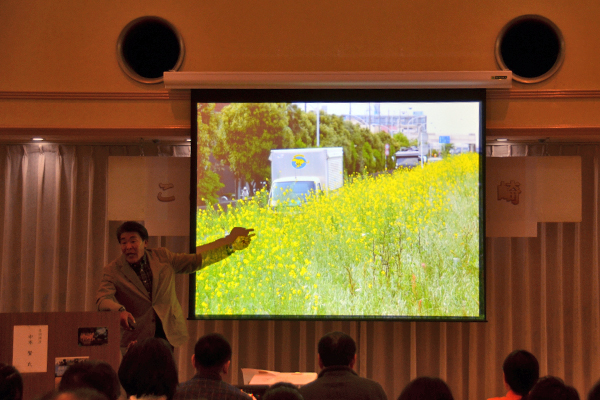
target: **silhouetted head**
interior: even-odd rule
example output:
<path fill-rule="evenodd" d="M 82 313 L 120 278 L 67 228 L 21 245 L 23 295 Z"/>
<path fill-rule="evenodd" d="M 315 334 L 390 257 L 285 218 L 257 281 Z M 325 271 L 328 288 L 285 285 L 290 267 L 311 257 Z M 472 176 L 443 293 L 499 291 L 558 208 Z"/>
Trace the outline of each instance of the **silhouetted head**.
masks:
<path fill-rule="evenodd" d="M 120 395 L 120 383 L 116 371 L 106 362 L 94 360 L 87 360 L 69 366 L 63 375 L 58 388 L 59 392 L 71 391 L 76 389 L 85 388 L 89 388 L 94 389 L 101 393 L 105 394 L 109 400 L 117 400 Z"/>
<path fill-rule="evenodd" d="M 539 377 L 539 365 L 535 356 L 529 352 L 524 350 L 515 350 L 507 356 L 503 364 L 504 380 L 513 392 L 522 396 L 526 395 L 530 391 L 537 381 Z"/>
<path fill-rule="evenodd" d="M 433 377 L 419 377 L 409 383 L 403 390 L 397 400 L 453 400 L 453 396 L 449 387 L 443 380 Z"/>
<path fill-rule="evenodd" d="M 552 376 L 547 376 L 538 380 L 527 396 L 527 400 L 580 400 L 578 392 L 571 386 L 565 385 L 562 379 Z"/>
<path fill-rule="evenodd" d="M 265 392 L 261 398 L 261 400 L 304 400 L 303 396 L 301 395 L 296 386 L 288 382 L 279 382 L 270 386 Z"/>
<path fill-rule="evenodd" d="M 356 351 L 356 343 L 350 336 L 342 332 L 331 332 L 321 338 L 318 344 L 318 353 L 321 361 L 324 367 L 335 366 L 350 366 L 355 357 Z"/>
<path fill-rule="evenodd" d="M 232 350 L 230 344 L 224 336 L 218 333 L 211 333 L 201 337 L 196 343 L 194 351 L 194 362 L 196 369 L 213 369 L 220 370 L 225 364 L 231 360 Z"/>
<path fill-rule="evenodd" d="M 587 400 L 600 400 L 600 379 L 592 388 L 589 392 L 588 395 Z"/>
<path fill-rule="evenodd" d="M 0 399 L 5 400 L 21 400 L 23 395 L 23 382 L 22 377 L 18 370 L 13 366 L 7 365 L 0 362 Z"/>
<path fill-rule="evenodd" d="M 125 355 L 118 370 L 118 374 L 120 381 L 128 396 L 134 395 L 139 398 L 143 396 L 166 396 L 168 400 L 173 399 L 178 382 L 178 373 L 170 346 L 164 339 L 154 338 L 149 338 L 131 346 Z"/>
<path fill-rule="evenodd" d="M 76 389 L 72 389 L 64 391 L 51 391 L 38 398 L 38 400 L 109 400 L 106 395 L 94 389 L 90 388 L 80 388 Z"/>

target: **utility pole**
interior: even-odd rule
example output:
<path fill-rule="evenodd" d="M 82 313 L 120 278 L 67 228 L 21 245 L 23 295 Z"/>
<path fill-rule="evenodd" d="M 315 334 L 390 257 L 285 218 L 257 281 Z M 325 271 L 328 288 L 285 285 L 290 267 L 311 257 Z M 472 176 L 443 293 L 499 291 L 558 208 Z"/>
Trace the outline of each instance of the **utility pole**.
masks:
<path fill-rule="evenodd" d="M 320 105 L 321 104 L 317 103 L 316 116 L 316 147 L 320 147 Z"/>

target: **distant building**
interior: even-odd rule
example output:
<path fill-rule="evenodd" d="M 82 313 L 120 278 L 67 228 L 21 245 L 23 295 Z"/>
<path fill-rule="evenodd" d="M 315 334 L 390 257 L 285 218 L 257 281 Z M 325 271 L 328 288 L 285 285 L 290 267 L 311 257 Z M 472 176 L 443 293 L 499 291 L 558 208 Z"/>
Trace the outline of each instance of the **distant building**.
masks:
<path fill-rule="evenodd" d="M 382 131 L 389 133 L 391 135 L 401 132 L 409 139 L 417 139 L 419 134 L 427 133 L 427 116 L 421 111 L 414 111 L 410 112 L 404 111 L 399 114 L 393 115 L 382 115 L 378 113 L 374 113 L 370 115 L 357 114 L 347 115 L 341 115 L 346 120 L 355 123 L 364 128 L 367 128 L 374 133 Z"/>

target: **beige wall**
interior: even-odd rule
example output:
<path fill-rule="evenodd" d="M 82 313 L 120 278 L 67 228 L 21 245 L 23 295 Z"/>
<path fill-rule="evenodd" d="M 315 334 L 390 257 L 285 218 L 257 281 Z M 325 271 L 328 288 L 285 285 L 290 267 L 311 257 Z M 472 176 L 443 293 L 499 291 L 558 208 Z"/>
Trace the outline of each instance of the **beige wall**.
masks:
<path fill-rule="evenodd" d="M 133 128 L 127 135 L 134 139 L 141 134 L 134 129 L 170 129 L 178 135 L 185 134 L 190 121 L 186 93 L 168 96 L 162 84 L 146 85 L 135 82 L 122 72 L 117 62 L 116 41 L 123 27 L 135 18 L 146 15 L 162 16 L 175 25 L 183 37 L 186 51 L 182 71 L 318 71 L 493 70 L 498 69 L 494 55 L 495 40 L 502 27 L 513 18 L 525 14 L 540 14 L 550 19 L 562 30 L 566 45 L 564 64 L 555 76 L 541 83 L 530 85 L 514 83 L 513 90 L 490 94 L 488 109 L 488 128 L 499 135 L 512 128 L 551 128 L 550 135 L 569 135 L 574 127 L 582 127 L 588 132 L 600 126 L 600 113 L 595 112 L 599 100 L 600 78 L 594 69 L 599 63 L 600 28 L 596 18 L 600 13 L 600 3 L 590 0 L 578 2 L 537 0 L 533 1 L 509 0 L 502 3 L 476 0 L 424 2 L 420 1 L 328 1 L 232 0 L 216 2 L 202 0 L 164 1 L 33 1 L 3 0 L 0 4 L 0 129 L 5 134 L 29 135 L 28 128 L 118 129 Z M 142 93 L 145 97 L 137 98 L 131 93 Z M 89 94 L 83 97 L 74 94 L 80 92 Z M 154 131 L 145 135 L 165 133 Z"/>

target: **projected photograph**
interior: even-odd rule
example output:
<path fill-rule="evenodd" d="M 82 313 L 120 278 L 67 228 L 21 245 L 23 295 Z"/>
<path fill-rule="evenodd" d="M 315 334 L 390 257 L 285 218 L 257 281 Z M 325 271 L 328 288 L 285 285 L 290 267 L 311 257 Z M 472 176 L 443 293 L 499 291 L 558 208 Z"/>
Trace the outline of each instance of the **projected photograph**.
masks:
<path fill-rule="evenodd" d="M 384 102 L 353 102 L 264 102 L 196 103 L 197 133 L 196 141 L 197 161 L 196 246 L 225 236 L 235 225 L 256 229 L 250 247 L 196 273 L 193 304 L 195 318 L 438 318 L 482 318 L 480 212 L 482 101 Z"/>

